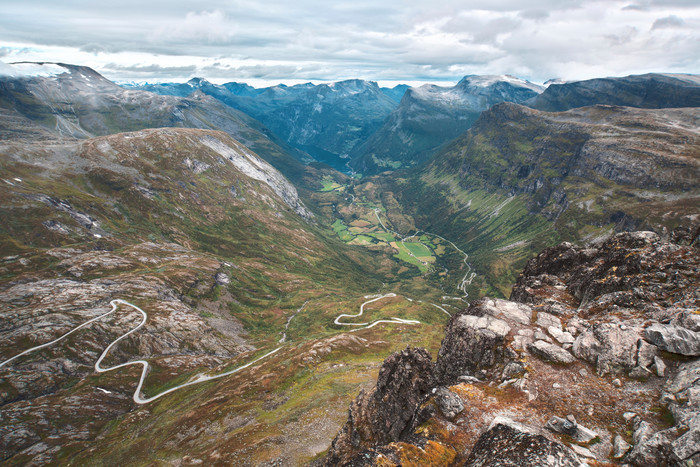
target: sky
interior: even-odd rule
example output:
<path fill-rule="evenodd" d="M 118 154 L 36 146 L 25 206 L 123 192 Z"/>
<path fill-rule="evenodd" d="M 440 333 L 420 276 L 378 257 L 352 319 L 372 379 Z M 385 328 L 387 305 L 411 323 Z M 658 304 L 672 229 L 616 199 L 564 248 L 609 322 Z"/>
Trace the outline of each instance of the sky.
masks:
<path fill-rule="evenodd" d="M 572 80 L 653 72 L 700 73 L 700 0 L 445 0 L 429 1 L 395 0 L 227 0 L 200 1 L 184 0 L 2 0 L 0 23 L 0 62 L 48 61 L 90 66 L 114 81 L 183 81 L 196 76 L 218 83 L 237 81 L 262 86 L 280 83 L 316 82 L 358 78 L 385 83 L 455 82 L 467 74 L 509 74 L 540 83 L 552 78 Z"/>

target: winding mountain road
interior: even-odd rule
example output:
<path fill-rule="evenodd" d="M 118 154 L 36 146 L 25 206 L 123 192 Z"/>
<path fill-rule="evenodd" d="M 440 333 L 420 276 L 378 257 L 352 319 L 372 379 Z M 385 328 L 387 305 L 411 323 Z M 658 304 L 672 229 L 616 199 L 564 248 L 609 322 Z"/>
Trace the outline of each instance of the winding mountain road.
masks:
<path fill-rule="evenodd" d="M 360 311 L 357 315 L 345 314 L 341 314 L 334 320 L 334 324 L 344 326 L 365 326 L 359 329 L 355 329 L 349 332 L 355 332 L 364 329 L 369 329 L 381 323 L 410 324 L 421 324 L 421 322 L 416 320 L 409 320 L 393 317 L 390 319 L 382 319 L 375 321 L 370 324 L 369 322 L 361 323 L 348 323 L 340 322 L 340 319 L 344 317 L 359 317 L 363 315 L 365 305 L 372 303 L 385 298 L 398 296 L 394 293 L 390 293 L 382 295 L 368 295 L 363 298 L 370 298 L 360 306 Z"/>
<path fill-rule="evenodd" d="M 53 341 L 30 348 L 0 363 L 1 367 L 28 353 L 53 345 L 86 326 L 115 312 L 119 305 L 129 306 L 141 313 L 142 318 L 139 324 L 110 343 L 101 354 L 94 366 L 96 372 L 102 373 L 133 365 L 142 365 L 142 371 L 136 388 L 133 394 L 133 400 L 138 404 L 145 404 L 153 401 L 165 395 L 185 387 L 228 376 L 246 368 L 267 357 L 279 351 L 282 347 L 277 348 L 246 364 L 229 371 L 214 376 L 201 375 L 196 379 L 176 386 L 151 397 L 142 397 L 142 388 L 149 369 L 149 363 L 144 360 L 136 360 L 105 368 L 100 365 L 109 352 L 116 344 L 141 328 L 147 322 L 147 314 L 141 308 L 122 299 L 115 299 L 110 302 L 111 310 L 76 327 Z M 99 388 L 102 392 L 105 389 Z"/>
<path fill-rule="evenodd" d="M 52 341 L 30 348 L 10 358 L 0 362 L 0 368 L 23 356 L 38 350 L 49 347 L 59 342 L 85 327 L 116 312 L 119 305 L 128 306 L 139 312 L 142 317 L 139 323 L 128 331 L 115 339 L 106 347 L 95 363 L 94 368 L 97 373 L 103 373 L 134 365 L 141 366 L 142 370 L 140 377 L 132 397 L 135 403 L 142 405 L 153 401 L 182 388 L 232 375 L 278 352 L 282 346 L 276 348 L 253 360 L 232 370 L 215 375 L 208 375 L 200 374 L 197 378 L 161 392 L 151 397 L 147 397 L 142 394 L 143 387 L 149 368 L 149 363 L 145 360 L 135 360 L 109 367 L 103 367 L 102 363 L 112 348 L 120 342 L 143 327 L 147 321 L 148 317 L 147 313 L 139 307 L 122 299 L 110 300 L 111 310 L 79 325 Z M 423 324 L 419 321 L 393 317 L 389 319 L 381 319 L 371 322 L 354 323 L 342 322 L 342 318 L 357 318 L 363 315 L 366 305 L 383 299 L 397 296 L 394 292 L 381 295 L 368 295 L 363 298 L 369 299 L 362 303 L 358 314 L 339 314 L 333 322 L 339 326 L 354 326 L 358 327 L 348 332 L 355 332 L 373 327 L 381 323 L 414 325 Z M 472 272 L 471 267 L 468 263 L 468 255 L 450 241 L 438 235 L 423 231 L 419 231 L 412 235 L 403 237 L 385 226 L 378 215 L 378 209 L 374 209 L 375 214 L 379 222 L 385 230 L 392 233 L 403 240 L 417 236 L 422 232 L 439 238 L 449 243 L 464 256 L 464 263 L 468 269 L 458 288 L 467 298 L 466 286 L 471 283 L 476 273 Z M 308 300 L 288 319 L 280 343 L 284 343 L 286 339 L 286 331 L 292 319 L 306 307 Z M 437 304 L 429 303 L 450 316 L 449 312 Z M 112 393 L 98 386 L 97 389 L 105 393 Z M 407 301 L 414 301 L 406 296 Z"/>
<path fill-rule="evenodd" d="M 38 350 L 49 347 L 57 343 L 96 321 L 115 313 L 120 305 L 131 307 L 140 313 L 142 317 L 137 325 L 111 342 L 104 350 L 95 363 L 94 368 L 97 373 L 103 373 L 134 365 L 141 366 L 142 370 L 138 383 L 132 397 L 135 403 L 142 405 L 153 401 L 182 388 L 232 375 L 278 352 L 282 347 L 278 347 L 251 361 L 232 370 L 215 375 L 200 375 L 195 379 L 176 386 L 150 397 L 145 397 L 142 393 L 143 386 L 149 369 L 149 363 L 145 360 L 135 360 L 109 367 L 103 367 L 102 363 L 112 348 L 120 342 L 144 326 L 148 317 L 147 313 L 136 305 L 122 299 L 115 299 L 110 302 L 112 309 L 105 313 L 83 323 L 57 338 L 49 342 L 28 349 L 0 363 L 0 368 L 23 356 Z M 382 319 L 369 323 L 345 323 L 338 321 L 343 317 L 358 317 L 362 315 L 367 304 L 389 297 L 395 297 L 394 292 L 385 295 L 371 296 L 364 296 L 369 299 L 360 305 L 360 311 L 357 315 L 341 314 L 335 319 L 334 323 L 343 326 L 363 326 L 349 332 L 354 332 L 371 328 L 382 323 L 407 324 L 421 324 L 420 321 L 397 318 L 388 319 Z M 291 318 L 304 309 L 307 303 L 306 301 Z M 106 393 L 111 392 L 99 387 L 97 389 Z"/>
<path fill-rule="evenodd" d="M 116 307 L 115 303 L 119 303 L 123 300 L 114 300 L 110 303 L 113 309 L 78 326 L 54 340 L 47 343 L 36 346 L 26 350 L 0 363 L 0 368 L 9 363 L 22 356 L 37 350 L 51 346 L 62 340 L 82 328 L 115 312 L 116 311 Z"/>

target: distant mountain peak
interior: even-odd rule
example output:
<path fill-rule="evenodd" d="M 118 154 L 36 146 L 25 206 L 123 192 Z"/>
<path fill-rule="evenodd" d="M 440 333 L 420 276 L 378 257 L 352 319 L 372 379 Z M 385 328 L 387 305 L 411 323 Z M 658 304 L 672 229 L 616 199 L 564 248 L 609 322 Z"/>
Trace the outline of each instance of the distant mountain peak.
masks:
<path fill-rule="evenodd" d="M 350 163 L 353 168 L 364 173 L 376 173 L 390 168 L 407 167 L 423 162 L 428 159 L 437 148 L 468 129 L 481 112 L 503 101 L 520 103 L 532 98 L 542 92 L 543 87 L 508 75 L 467 75 L 456 86 L 446 87 L 429 84 L 407 89 L 399 105 L 385 121 L 380 129 L 357 148 Z"/>
<path fill-rule="evenodd" d="M 191 86 L 192 87 L 200 87 L 204 85 L 211 85 L 213 84 L 206 79 L 201 77 L 194 77 L 187 81 L 187 84 Z"/>
<path fill-rule="evenodd" d="M 542 85 L 545 87 L 547 87 L 553 84 L 565 84 L 567 81 L 561 78 L 553 78 L 548 80 Z"/>
<path fill-rule="evenodd" d="M 505 74 L 503 75 L 466 75 L 457 85 L 457 87 L 463 87 L 467 86 L 476 87 L 488 87 L 493 86 L 499 83 L 504 83 L 509 84 L 515 87 L 522 87 L 527 88 L 539 93 L 543 91 L 544 87 L 525 80 L 511 75 Z"/>

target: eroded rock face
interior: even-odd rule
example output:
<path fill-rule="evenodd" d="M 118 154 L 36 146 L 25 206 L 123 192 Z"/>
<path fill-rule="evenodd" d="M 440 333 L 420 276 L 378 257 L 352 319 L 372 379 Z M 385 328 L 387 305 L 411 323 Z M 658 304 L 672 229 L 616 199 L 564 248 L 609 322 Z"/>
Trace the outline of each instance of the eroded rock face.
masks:
<path fill-rule="evenodd" d="M 497 417 L 486 432 L 480 437 L 463 467 L 538 467 L 542 466 L 561 467 L 578 467 L 583 465 L 577 455 L 570 449 L 562 444 L 552 441 L 536 428 L 518 423 L 503 417 Z"/>
<path fill-rule="evenodd" d="M 385 360 L 380 370 L 376 388 L 367 393 L 361 393 L 355 401 L 351 404 L 348 421 L 332 443 L 326 462 L 327 466 L 347 465 L 362 450 L 396 441 L 408 435 L 412 426 L 411 422 L 420 404 L 434 387 L 434 365 L 428 352 L 421 348 L 408 349 L 395 353 Z"/>
<path fill-rule="evenodd" d="M 567 310 L 582 308 L 588 316 L 600 316 L 604 310 L 611 308 L 633 308 L 641 312 L 658 312 L 659 308 L 693 308 L 700 298 L 700 291 L 697 286 L 699 278 L 696 266 L 699 262 L 697 243 L 700 228 L 686 229 L 671 232 L 671 242 L 665 242 L 654 232 L 628 232 L 615 235 L 600 244 L 584 248 L 565 243 L 546 249 L 535 258 L 529 261 L 512 290 L 511 300 L 543 307 L 550 306 L 554 303 Z"/>
<path fill-rule="evenodd" d="M 451 318 L 446 329 L 446 334 L 439 352 L 436 367 L 438 379 L 444 383 L 457 381 L 459 377 L 465 375 L 474 376 L 477 372 L 491 368 L 497 363 L 503 363 L 505 339 L 512 328 L 505 321 L 494 317 L 486 313 L 482 306 L 489 303 L 485 300 L 474 303 L 465 313 L 458 313 Z"/>

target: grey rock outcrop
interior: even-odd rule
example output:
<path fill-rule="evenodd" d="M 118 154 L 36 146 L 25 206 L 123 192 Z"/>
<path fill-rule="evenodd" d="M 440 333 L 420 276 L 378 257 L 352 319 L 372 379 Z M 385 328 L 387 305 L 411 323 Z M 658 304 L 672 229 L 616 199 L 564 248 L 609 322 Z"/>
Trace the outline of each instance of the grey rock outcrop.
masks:
<path fill-rule="evenodd" d="M 443 387 L 441 387 L 436 390 L 435 397 L 435 402 L 442 413 L 449 419 L 453 419 L 464 410 L 464 406 L 460 398 L 454 393 Z"/>
<path fill-rule="evenodd" d="M 554 416 L 549 420 L 544 427 L 554 432 L 565 434 L 573 437 L 576 433 L 578 428 L 576 423 L 566 419 Z"/>
<path fill-rule="evenodd" d="M 564 434 L 570 436 L 580 443 L 589 443 L 598 436 L 596 432 L 586 427 L 576 423 L 575 419 L 564 419 L 553 415 L 544 427 L 554 432 Z"/>
<path fill-rule="evenodd" d="M 597 370 L 600 375 L 622 371 L 628 371 L 638 366 L 638 351 L 641 338 L 641 329 L 623 326 L 617 323 L 599 323 L 589 330 L 582 333 L 577 337 L 572 349 L 575 356 L 595 365 Z"/>
<path fill-rule="evenodd" d="M 454 315 L 450 320 L 446 329 L 446 334 L 439 351 L 436 366 L 437 374 L 440 381 L 446 383 L 457 381 L 461 375 L 475 375 L 477 371 L 490 369 L 497 363 L 504 363 L 504 345 L 506 337 L 512 328 L 504 321 L 483 313 L 478 302 L 471 306 L 467 312 Z"/>
<path fill-rule="evenodd" d="M 662 400 L 670 401 L 668 407 L 672 414 L 675 422 L 674 427 L 656 432 L 651 428 L 650 424 L 640 418 L 635 418 L 634 447 L 623 460 L 637 466 L 665 466 L 696 465 L 700 459 L 700 360 L 695 360 L 681 365 L 675 377 L 665 385 Z"/>
<path fill-rule="evenodd" d="M 518 423 L 504 417 L 496 417 L 487 431 L 481 435 L 463 467 L 538 467 L 546 465 L 551 467 L 578 466 L 584 465 L 575 453 L 569 448 L 560 443 L 552 441 L 536 428 Z"/>
<path fill-rule="evenodd" d="M 700 333 L 689 330 L 679 326 L 666 324 L 655 323 L 645 329 L 644 333 L 647 340 L 661 349 L 673 353 L 689 356 L 700 356 Z"/>
<path fill-rule="evenodd" d="M 530 325 L 533 314 L 531 307 L 524 304 L 506 300 L 498 299 L 487 299 L 482 302 L 482 309 L 486 312 L 495 317 L 518 323 L 524 325 Z"/>
<path fill-rule="evenodd" d="M 700 332 L 700 314 L 695 310 L 689 309 L 685 309 L 678 314 L 672 321 L 670 324 L 674 324 L 695 332 Z"/>
<path fill-rule="evenodd" d="M 631 448 L 631 445 L 624 440 L 621 435 L 617 435 L 613 442 L 613 458 L 618 459 L 624 457 Z"/>
<path fill-rule="evenodd" d="M 672 413 L 677 426 L 683 427 L 688 430 L 672 442 L 671 449 L 674 456 L 682 461 L 693 460 L 696 466 L 700 460 L 700 359 L 681 365 L 675 378 L 665 387 L 665 391 L 673 396 L 669 408 Z"/>
<path fill-rule="evenodd" d="M 640 428 L 644 431 L 639 435 L 640 430 L 636 430 L 634 435 L 635 441 L 635 445 L 625 458 L 625 461 L 639 467 L 656 466 L 664 466 L 669 465 L 671 435 L 668 430 L 651 434 L 650 430 L 648 426 Z"/>
<path fill-rule="evenodd" d="M 435 366 L 435 387 L 413 415 L 399 441 L 367 449 L 354 458 L 361 465 L 404 465 L 409 459 L 418 465 L 513 466 L 582 465 L 583 461 L 620 463 L 638 467 L 677 467 L 700 464 L 700 362 L 672 357 L 662 351 L 693 345 L 677 337 L 698 333 L 693 305 L 700 296 L 696 284 L 700 255 L 693 239 L 686 245 L 664 243 L 659 235 L 647 231 L 616 235 L 592 248 L 582 249 L 566 244 L 550 249 L 531 262 L 514 289 L 513 296 L 520 294 L 527 304 L 488 298 L 480 299 L 450 318 Z M 502 415 L 506 409 L 517 420 L 550 419 L 543 431 L 505 419 L 496 419 L 487 429 L 488 415 Z M 632 444 L 610 420 L 618 418 L 634 424 Z M 673 414 L 674 426 L 667 426 L 669 417 L 646 413 L 657 400 Z M 583 362 L 594 365 L 598 374 L 592 373 Z M 654 330 L 670 331 L 657 339 Z M 551 416 L 564 411 L 570 414 L 565 418 Z M 700 230 L 693 229 L 689 238 L 696 239 Z M 538 360 L 563 363 L 559 365 L 547 365 Z M 561 442 L 574 442 L 576 447 L 565 447 Z M 588 391 L 582 399 L 581 390 Z"/>

